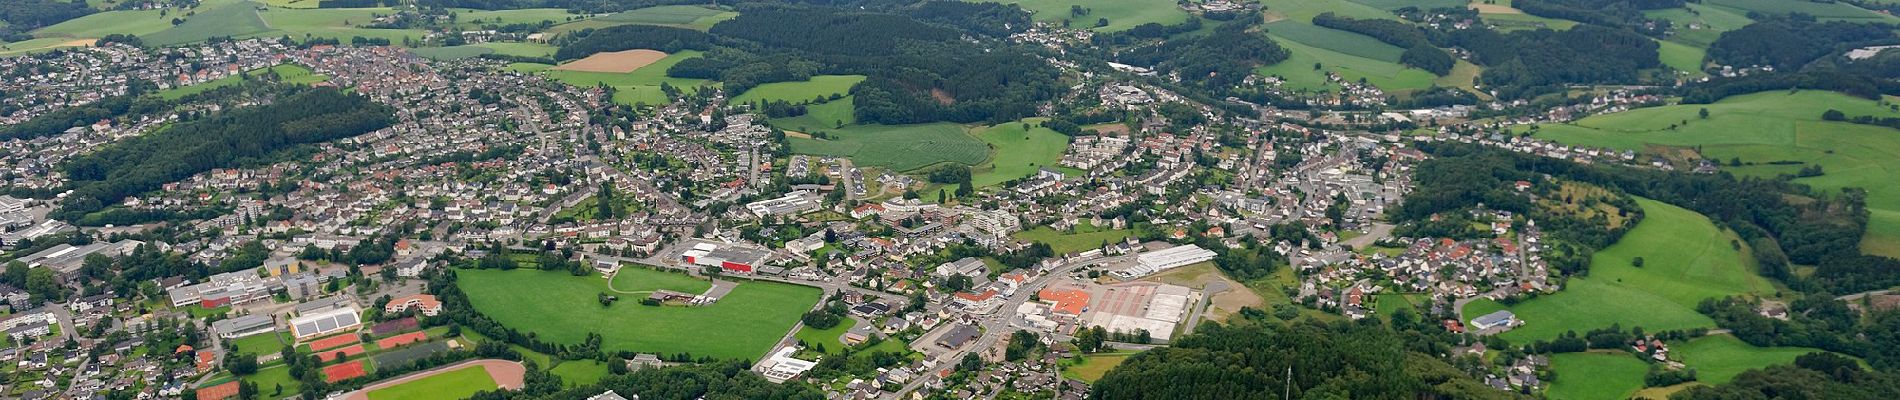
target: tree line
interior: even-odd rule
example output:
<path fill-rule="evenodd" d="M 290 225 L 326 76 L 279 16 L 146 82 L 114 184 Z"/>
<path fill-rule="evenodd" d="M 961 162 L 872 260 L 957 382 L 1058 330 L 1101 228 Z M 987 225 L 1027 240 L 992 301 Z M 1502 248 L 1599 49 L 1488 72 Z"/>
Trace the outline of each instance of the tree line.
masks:
<path fill-rule="evenodd" d="M 1428 71 L 1441 76 L 1449 74 L 1456 61 L 1449 53 L 1432 45 L 1427 35 L 1430 31 L 1399 21 L 1380 19 L 1358 19 L 1338 16 L 1330 11 L 1316 16 L 1312 20 L 1314 25 L 1362 34 L 1405 49 L 1401 56 L 1400 63 Z"/>

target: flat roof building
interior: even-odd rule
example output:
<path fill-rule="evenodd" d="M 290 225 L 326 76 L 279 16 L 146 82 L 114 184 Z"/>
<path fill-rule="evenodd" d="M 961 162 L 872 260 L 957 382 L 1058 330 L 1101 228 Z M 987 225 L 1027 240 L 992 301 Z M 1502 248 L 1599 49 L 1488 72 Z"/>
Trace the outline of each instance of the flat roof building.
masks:
<path fill-rule="evenodd" d="M 1212 251 L 1204 249 L 1192 244 L 1188 244 L 1142 254 L 1137 257 L 1137 265 L 1113 273 L 1123 278 L 1134 278 L 1144 276 L 1179 267 L 1212 260 L 1217 254 Z"/>
<path fill-rule="evenodd" d="M 251 314 L 212 322 L 212 329 L 220 338 L 233 339 L 275 331 L 274 318 L 269 315 Z"/>
<path fill-rule="evenodd" d="M 311 314 L 292 319 L 290 323 L 293 336 L 298 340 L 304 340 L 346 331 L 360 326 L 362 322 L 360 318 L 358 310 L 352 307 L 346 307 Z"/>

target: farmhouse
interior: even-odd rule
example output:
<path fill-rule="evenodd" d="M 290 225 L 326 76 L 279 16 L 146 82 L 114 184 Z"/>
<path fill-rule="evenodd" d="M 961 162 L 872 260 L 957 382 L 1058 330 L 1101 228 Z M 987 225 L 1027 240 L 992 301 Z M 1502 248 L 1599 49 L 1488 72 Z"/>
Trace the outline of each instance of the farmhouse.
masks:
<path fill-rule="evenodd" d="M 1189 244 L 1143 254 L 1137 257 L 1137 265 L 1120 271 L 1115 271 L 1114 274 L 1123 278 L 1136 278 L 1183 266 L 1212 260 L 1216 255 L 1213 251 L 1203 249 L 1195 245 Z"/>
<path fill-rule="evenodd" d="M 212 328 L 219 338 L 228 339 L 233 339 L 270 332 L 275 329 L 274 318 L 266 314 L 252 314 L 233 318 L 221 320 L 212 323 Z"/>
<path fill-rule="evenodd" d="M 414 308 L 424 315 L 429 316 L 434 316 L 438 315 L 442 308 L 442 304 L 434 295 L 420 294 L 416 294 L 394 299 L 392 299 L 385 307 L 385 312 L 392 314 L 402 313 Z"/>
<path fill-rule="evenodd" d="M 358 310 L 352 307 L 346 307 L 306 315 L 290 320 L 293 336 L 298 340 L 304 340 L 356 328 L 362 325 Z"/>
<path fill-rule="evenodd" d="M 749 273 L 765 263 L 771 254 L 770 251 L 730 245 L 723 245 L 711 243 L 700 243 L 681 255 L 681 260 L 693 264 L 702 266 L 719 267 L 728 272 Z"/>

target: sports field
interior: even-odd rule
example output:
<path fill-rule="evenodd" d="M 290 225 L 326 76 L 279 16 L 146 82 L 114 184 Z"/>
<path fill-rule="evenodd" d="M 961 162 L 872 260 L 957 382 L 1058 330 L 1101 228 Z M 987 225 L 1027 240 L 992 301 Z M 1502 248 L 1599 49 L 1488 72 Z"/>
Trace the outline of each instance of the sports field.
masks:
<path fill-rule="evenodd" d="M 485 367 L 477 365 L 439 373 L 423 378 L 393 386 L 370 391 L 367 396 L 372 400 L 452 400 L 469 398 L 477 392 L 496 389 L 497 385 Z"/>
<path fill-rule="evenodd" d="M 792 152 L 803 154 L 848 157 L 860 167 L 883 167 L 898 171 L 909 171 L 939 163 L 952 162 L 967 165 L 978 165 L 988 157 L 988 147 L 984 142 L 965 132 L 963 126 L 947 123 L 906 125 L 852 125 L 841 129 L 823 130 L 829 139 L 789 138 Z"/>
<path fill-rule="evenodd" d="M 1056 231 L 1046 226 L 1015 233 L 1012 236 L 1018 239 L 1034 242 L 1047 243 L 1057 254 L 1068 254 L 1100 248 L 1106 242 L 1114 242 L 1124 240 L 1135 233 L 1129 229 L 1115 230 L 1102 229 L 1083 223 L 1077 225 L 1073 233 Z"/>
<path fill-rule="evenodd" d="M 1616 400 L 1625 399 L 1643 387 L 1644 379 L 1649 365 L 1629 353 L 1618 351 L 1602 352 L 1570 353 L 1553 354 L 1550 358 L 1551 367 L 1556 374 L 1556 380 L 1550 383 L 1547 393 L 1551 400 Z"/>
<path fill-rule="evenodd" d="M 757 360 L 818 301 L 820 292 L 817 288 L 769 282 L 744 282 L 715 304 L 695 307 L 657 307 L 640 305 L 637 301 L 622 301 L 605 308 L 598 303 L 596 294 L 609 291 L 605 279 L 572 276 L 562 272 L 519 269 L 507 271 L 491 270 L 458 270 L 457 284 L 467 293 L 474 307 L 504 325 L 529 332 L 554 343 L 580 343 L 589 332 L 603 335 L 605 349 L 668 354 L 687 353 L 725 359 Z"/>
<path fill-rule="evenodd" d="M 993 152 L 987 162 L 973 169 L 972 186 L 985 187 L 1033 175 L 1042 167 L 1054 168 L 1067 148 L 1069 137 L 1039 125 L 1046 119 L 1032 118 L 988 127 L 978 132 L 977 136 L 987 142 Z"/>
<path fill-rule="evenodd" d="M 1096 31 L 1109 32 L 1125 30 L 1146 23 L 1177 24 L 1186 20 L 1189 15 L 1173 2 L 1160 0 L 1001 0 L 1005 4 L 1013 3 L 1031 12 L 1035 21 L 1059 21 L 1068 20 L 1072 28 L 1091 28 Z M 1088 14 L 1077 16 L 1072 14 L 1072 6 L 1079 5 L 1089 10 Z M 1094 29 L 1098 20 L 1105 17 L 1110 24 Z"/>
<path fill-rule="evenodd" d="M 1698 381 L 1710 384 L 1721 384 L 1729 382 L 1737 375 L 1751 369 L 1759 369 L 1774 365 L 1792 363 L 1796 357 L 1821 350 L 1796 347 L 1756 347 L 1727 334 L 1702 337 L 1671 346 L 1671 356 L 1679 359 L 1685 364 L 1697 370 Z"/>
<path fill-rule="evenodd" d="M 650 292 L 656 290 L 668 290 L 691 294 L 702 294 L 713 285 L 706 280 L 693 277 L 684 273 L 654 269 L 650 267 L 635 265 L 627 265 L 618 270 L 615 274 L 610 283 L 615 290 L 622 292 Z"/>
<path fill-rule="evenodd" d="M 617 89 L 613 99 L 617 103 L 631 105 L 641 103 L 652 105 L 667 104 L 669 101 L 660 88 L 661 83 L 667 83 L 679 88 L 683 91 L 691 91 L 702 85 L 717 83 L 701 79 L 676 78 L 666 76 L 666 70 L 686 58 L 702 57 L 703 53 L 696 51 L 680 51 L 629 73 L 614 73 L 548 70 L 542 71 L 546 76 L 575 86 L 592 86 L 604 84 Z"/>
<path fill-rule="evenodd" d="M 1647 146 L 1701 147 L 1704 157 L 1725 161 L 1735 158 L 1754 165 L 1723 169 L 1741 175 L 1770 177 L 1794 173 L 1805 165 L 1769 165 L 1776 161 L 1796 161 L 1823 166 L 1826 175 L 1795 180 L 1833 194 L 1841 188 L 1858 187 L 1867 189 L 1868 233 L 1862 241 L 1863 252 L 1900 257 L 1900 186 L 1892 183 L 1900 180 L 1900 129 L 1819 120 L 1827 109 L 1838 109 L 1851 116 L 1900 117 L 1899 113 L 1870 100 L 1823 91 L 1772 91 L 1731 97 L 1713 104 L 1652 107 L 1585 118 L 1570 124 L 1541 125 L 1537 137 L 1569 144 L 1642 151 Z M 1709 120 L 1700 119 L 1697 112 L 1705 107 L 1710 113 Z M 1673 130 L 1667 127 L 1687 123 Z M 1900 98 L 1888 96 L 1890 103 Z"/>
<path fill-rule="evenodd" d="M 834 94 L 847 94 L 850 88 L 866 78 L 861 75 L 819 75 L 804 81 L 770 83 L 759 85 L 732 99 L 729 103 L 744 104 L 762 101 L 783 101 L 795 103 L 810 101 L 820 97 L 828 98 Z"/>
<path fill-rule="evenodd" d="M 231 344 L 237 347 L 239 353 L 244 353 L 258 355 L 276 354 L 283 348 L 287 346 L 287 340 L 282 339 L 278 333 L 273 332 L 271 333 L 257 334 L 236 339 L 231 341 Z"/>
<path fill-rule="evenodd" d="M 1647 199 L 1636 198 L 1646 217 L 1617 243 L 1594 254 L 1589 276 L 1572 278 L 1562 292 L 1531 299 L 1509 307 L 1525 324 L 1500 336 L 1517 344 L 1552 338 L 1567 331 L 1583 332 L 1616 324 L 1626 328 L 1641 327 L 1649 331 L 1715 327 L 1711 319 L 1694 311 L 1697 303 L 1704 299 L 1743 294 L 1771 294 L 1776 289 L 1769 281 L 1755 274 L 1753 257 L 1730 246 L 1734 234 L 1722 231 L 1701 215 L 1679 207 Z M 1477 317 L 1504 307 L 1496 302 L 1480 301 L 1467 305 L 1464 316 Z M 1631 266 L 1634 257 L 1644 257 L 1645 267 Z"/>

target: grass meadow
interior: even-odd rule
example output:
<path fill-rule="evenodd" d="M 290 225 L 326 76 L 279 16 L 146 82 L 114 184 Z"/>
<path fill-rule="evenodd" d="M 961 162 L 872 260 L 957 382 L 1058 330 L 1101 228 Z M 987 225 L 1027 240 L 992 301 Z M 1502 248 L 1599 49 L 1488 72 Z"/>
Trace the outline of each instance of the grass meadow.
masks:
<path fill-rule="evenodd" d="M 1792 363 L 1796 357 L 1822 350 L 1796 347 L 1757 347 L 1744 342 L 1732 335 L 1722 334 L 1701 337 L 1671 346 L 1671 356 L 1679 359 L 1688 366 L 1697 370 L 1699 382 L 1715 385 L 1727 383 L 1744 371 L 1763 368 L 1773 365 Z"/>
<path fill-rule="evenodd" d="M 1700 147 L 1705 158 L 1725 161 L 1738 158 L 1745 166 L 1723 169 L 1739 175 L 1769 177 L 1796 172 L 1802 164 L 1770 165 L 1777 161 L 1795 161 L 1823 166 L 1825 175 L 1794 180 L 1831 194 L 1842 188 L 1855 187 L 1867 189 L 1868 233 L 1861 244 L 1865 253 L 1900 257 L 1900 186 L 1892 183 L 1900 180 L 1900 130 L 1874 126 L 1820 120 L 1822 112 L 1836 108 L 1851 116 L 1900 117 L 1900 113 L 1870 100 L 1827 91 L 1772 91 L 1729 97 L 1713 104 L 1660 106 L 1589 117 L 1567 124 L 1540 125 L 1535 136 L 1568 144 L 1642 151 L 1653 145 L 1683 148 Z M 1706 121 L 1697 115 L 1705 107 L 1711 115 Z M 1888 96 L 1888 102 L 1900 101 L 1900 97 Z"/>
<path fill-rule="evenodd" d="M 1648 370 L 1648 364 L 1629 353 L 1618 351 L 1553 354 L 1550 358 L 1551 367 L 1558 378 L 1550 383 L 1546 394 L 1552 400 L 1615 400 L 1626 399 L 1643 387 L 1644 377 Z"/>
<path fill-rule="evenodd" d="M 370 391 L 367 396 L 372 400 L 451 400 L 468 398 L 481 391 L 493 390 L 498 387 L 483 366 L 474 366 L 443 372 L 421 379 L 390 387 Z"/>
<path fill-rule="evenodd" d="M 1123 240 L 1135 234 L 1129 229 L 1115 230 L 1102 229 L 1084 223 L 1077 225 L 1073 232 L 1062 232 L 1056 231 L 1047 226 L 1043 226 L 1013 234 L 1015 238 L 1023 240 L 1048 244 L 1055 253 L 1062 254 L 1068 254 L 1100 248 L 1104 242 L 1114 242 Z"/>
<path fill-rule="evenodd" d="M 1552 338 L 1567 331 L 1583 332 L 1618 324 L 1624 328 L 1641 327 L 1650 331 L 1714 327 L 1713 321 L 1693 309 L 1703 299 L 1742 294 L 1771 294 L 1775 289 L 1772 283 L 1756 274 L 1752 256 L 1729 245 L 1734 236 L 1717 228 L 1708 219 L 1692 211 L 1640 197 L 1636 200 L 1645 212 L 1645 218 L 1617 243 L 1594 254 L 1589 276 L 1572 278 L 1562 292 L 1530 299 L 1509 307 L 1525 324 L 1500 336 L 1517 344 Z M 1489 300 L 1468 304 L 1465 315 L 1476 317 L 1505 307 Z M 1635 257 L 1645 258 L 1644 267 L 1631 266 Z"/>
<path fill-rule="evenodd" d="M 198 8 L 195 15 L 185 17 L 183 23 L 140 37 L 146 44 L 160 46 L 176 45 L 201 41 L 214 37 L 223 36 L 237 37 L 268 32 L 272 29 L 256 9 L 261 4 L 248 1 L 240 1 L 213 6 L 208 2 Z"/>
<path fill-rule="evenodd" d="M 795 103 L 813 100 L 820 97 L 828 98 L 834 94 L 847 94 L 852 87 L 866 78 L 861 75 L 819 75 L 803 81 L 769 83 L 756 86 L 733 98 L 729 103 L 746 104 L 763 101 L 782 101 Z"/>
<path fill-rule="evenodd" d="M 166 89 L 155 93 L 161 98 L 171 100 L 221 87 L 232 86 L 242 83 L 244 78 L 240 76 L 228 76 L 228 77 L 197 84 Z M 277 73 L 281 82 L 293 84 L 309 85 L 327 80 L 327 76 L 315 73 L 306 67 L 295 64 L 281 64 L 267 69 Z M 254 76 L 264 73 L 259 71 L 250 71 L 246 73 Z"/>
<path fill-rule="evenodd" d="M 1061 365 L 1061 374 L 1064 378 L 1080 380 L 1084 382 L 1091 383 L 1101 378 L 1111 370 L 1118 366 L 1136 353 L 1123 351 L 1118 351 L 1086 355 L 1076 359 L 1062 360 Z"/>
<path fill-rule="evenodd" d="M 847 125 L 856 124 L 853 96 L 846 96 L 841 99 L 807 106 L 805 115 L 793 117 L 772 119 L 768 123 L 781 129 L 803 132 L 824 131 L 841 128 Z"/>
<path fill-rule="evenodd" d="M 646 352 L 670 355 L 682 353 L 726 359 L 758 360 L 819 300 L 820 292 L 817 288 L 769 282 L 744 282 L 719 301 L 709 306 L 644 306 L 627 298 L 611 306 L 601 306 L 595 296 L 609 291 L 606 280 L 595 277 L 576 277 L 563 272 L 520 269 L 507 271 L 491 270 L 458 270 L 457 285 L 465 291 L 476 309 L 506 326 L 532 333 L 553 343 L 581 343 L 589 333 L 602 334 L 604 350 Z"/>
<path fill-rule="evenodd" d="M 818 346 L 823 346 L 823 353 L 829 355 L 841 354 L 850 347 L 842 341 L 842 336 L 853 327 L 855 320 L 846 316 L 838 325 L 828 329 L 818 329 L 808 326 L 801 326 L 800 330 L 794 335 L 796 339 L 812 346 L 812 350 L 816 351 Z"/>
<path fill-rule="evenodd" d="M 636 265 L 628 265 L 618 270 L 610 282 L 612 289 L 623 292 L 650 292 L 656 290 L 668 290 L 692 294 L 704 293 L 712 284 L 706 280 L 694 277 L 681 272 L 663 271 L 652 267 Z"/>
<path fill-rule="evenodd" d="M 897 171 L 910 171 L 940 163 L 949 162 L 967 165 L 978 165 L 988 157 L 988 148 L 985 143 L 965 132 L 962 126 L 948 123 L 906 125 L 855 125 L 833 130 L 819 130 L 827 133 L 828 139 L 789 138 L 792 152 L 813 155 L 847 157 L 860 167 L 882 167 Z"/>
<path fill-rule="evenodd" d="M 1781 14 L 1800 13 L 1810 15 L 1823 20 L 1845 20 L 1855 22 L 1900 22 L 1900 18 L 1877 13 L 1844 3 L 1776 0 L 1707 0 L 1704 4 L 1731 9 L 1743 14 L 1750 12 L 1758 12 L 1764 14 Z"/>
<path fill-rule="evenodd" d="M 1107 18 L 1109 25 L 1091 29 L 1103 32 L 1112 32 L 1126 30 L 1145 23 L 1179 24 L 1190 16 L 1173 2 L 1153 0 L 1001 0 L 1006 4 L 1014 3 L 1031 12 L 1035 20 L 1057 22 L 1068 20 L 1071 27 L 1080 28 L 1094 27 L 1098 19 Z M 1089 10 L 1088 15 L 1072 16 L 1072 6 L 1079 5 Z"/>
<path fill-rule="evenodd" d="M 594 384 L 607 376 L 609 372 L 606 364 L 602 362 L 593 360 L 569 360 L 561 362 L 550 370 L 553 375 L 561 377 L 564 384 L 570 387 Z"/>
<path fill-rule="evenodd" d="M 1069 137 L 1039 125 L 1044 119 L 1034 118 L 987 127 L 976 134 L 987 143 L 993 151 L 988 162 L 973 168 L 972 185 L 976 187 L 990 186 L 1033 175 L 1042 167 L 1055 167 L 1067 148 Z"/>

